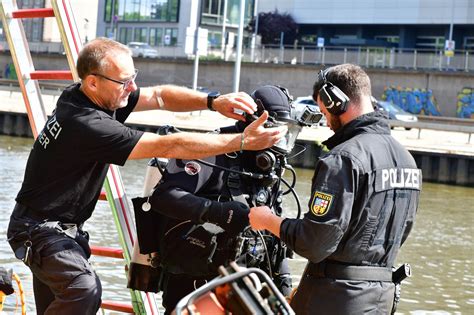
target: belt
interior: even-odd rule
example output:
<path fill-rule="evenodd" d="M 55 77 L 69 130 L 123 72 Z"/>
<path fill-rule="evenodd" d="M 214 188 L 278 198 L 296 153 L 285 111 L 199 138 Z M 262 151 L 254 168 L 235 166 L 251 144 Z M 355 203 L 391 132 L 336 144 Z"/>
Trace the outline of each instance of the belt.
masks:
<path fill-rule="evenodd" d="M 382 267 L 366 266 L 345 265 L 338 263 L 328 261 L 324 261 L 317 264 L 309 263 L 306 273 L 311 276 L 318 278 L 329 278 L 345 280 L 366 281 L 389 282 L 393 282 L 392 277 L 393 272 L 391 268 Z"/>
<path fill-rule="evenodd" d="M 48 219 L 45 215 L 42 215 L 35 211 L 30 208 L 18 203 L 16 203 L 12 214 L 17 217 L 26 217 L 35 221 L 42 221 Z"/>

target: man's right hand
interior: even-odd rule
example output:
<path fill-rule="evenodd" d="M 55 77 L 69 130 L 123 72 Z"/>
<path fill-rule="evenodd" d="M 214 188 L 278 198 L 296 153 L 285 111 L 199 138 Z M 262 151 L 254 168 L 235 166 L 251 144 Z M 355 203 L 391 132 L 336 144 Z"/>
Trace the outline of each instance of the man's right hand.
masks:
<path fill-rule="evenodd" d="M 264 112 L 257 120 L 253 121 L 250 125 L 246 127 L 243 133 L 244 135 L 244 139 L 243 150 L 262 150 L 272 146 L 276 143 L 285 135 L 287 131 L 287 127 L 283 126 L 271 128 L 265 128 L 264 125 L 268 117 L 268 112 L 264 110 Z"/>

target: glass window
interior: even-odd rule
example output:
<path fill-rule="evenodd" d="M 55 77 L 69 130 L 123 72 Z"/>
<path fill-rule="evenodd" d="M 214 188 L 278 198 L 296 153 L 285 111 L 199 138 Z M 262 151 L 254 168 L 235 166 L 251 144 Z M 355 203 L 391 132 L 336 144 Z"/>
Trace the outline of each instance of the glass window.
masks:
<path fill-rule="evenodd" d="M 38 42 L 43 40 L 43 28 L 44 18 L 35 18 L 33 19 L 22 19 L 23 25 L 27 39 L 32 42 Z M 34 8 L 45 8 L 45 0 L 25 0 L 23 1 L 17 1 L 17 5 L 19 9 Z"/>
<path fill-rule="evenodd" d="M 208 35 L 208 43 L 210 48 L 214 48 L 219 47 L 221 46 L 222 36 L 221 32 L 209 32 Z"/>
<path fill-rule="evenodd" d="M 469 37 L 464 37 L 464 49 L 469 50 L 470 50 L 474 49 L 474 37 L 471 37 L 467 36 Z"/>
<path fill-rule="evenodd" d="M 399 36 L 391 35 L 378 35 L 373 38 L 376 40 L 384 40 L 389 43 L 399 43 L 400 41 L 400 40 Z"/>
<path fill-rule="evenodd" d="M 180 0 L 106 0 L 105 5 L 104 21 L 110 21 L 110 14 L 112 3 L 113 1 L 115 4 L 115 11 L 118 16 L 120 21 L 149 21 L 172 22 L 178 22 L 178 13 Z"/>
<path fill-rule="evenodd" d="M 104 16 L 104 20 L 105 22 L 109 22 L 111 21 L 112 1 L 114 1 L 114 5 L 115 3 L 115 1 L 114 0 L 106 0 L 105 3 Z"/>
<path fill-rule="evenodd" d="M 140 1 L 130 0 L 125 0 L 123 17 L 122 20 L 125 21 L 139 21 L 140 19 L 140 14 L 139 9 Z"/>
<path fill-rule="evenodd" d="M 444 50 L 445 38 L 444 36 L 418 36 L 416 39 L 416 48 L 425 49 L 427 49 Z"/>
<path fill-rule="evenodd" d="M 124 44 L 126 44 L 132 41 L 132 35 L 133 35 L 131 27 L 123 27 L 119 28 L 119 37 L 118 41 Z"/>
<path fill-rule="evenodd" d="M 118 19 L 118 20 L 122 21 L 125 20 L 125 16 L 124 18 L 125 12 L 125 8 L 126 8 L 125 4 L 125 0 L 115 0 L 115 6 L 118 6 L 118 8 L 116 8 Z"/>
<path fill-rule="evenodd" d="M 164 45 L 167 46 L 175 46 L 177 43 L 178 33 L 178 29 L 176 28 L 165 28 L 164 41 Z"/>
<path fill-rule="evenodd" d="M 113 39 L 114 38 L 114 34 L 112 29 L 110 27 L 106 27 L 105 29 L 105 33 L 104 35 L 105 37 Z"/>
<path fill-rule="evenodd" d="M 163 30 L 162 28 L 150 28 L 149 44 L 152 46 L 158 46 L 162 44 Z"/>
<path fill-rule="evenodd" d="M 141 28 L 135 28 L 134 33 L 134 41 L 141 42 L 147 42 L 147 28 L 143 28 L 145 27 Z"/>
<path fill-rule="evenodd" d="M 203 0 L 202 9 L 202 24 L 207 24 L 222 25 L 223 20 L 224 16 L 224 0 Z M 227 23 L 233 25 L 238 25 L 239 21 L 240 5 L 240 0 L 227 0 L 227 11 L 225 15 Z M 254 8 L 255 0 L 251 0 L 246 2 L 244 22 L 247 25 L 253 16 L 253 12 Z"/>

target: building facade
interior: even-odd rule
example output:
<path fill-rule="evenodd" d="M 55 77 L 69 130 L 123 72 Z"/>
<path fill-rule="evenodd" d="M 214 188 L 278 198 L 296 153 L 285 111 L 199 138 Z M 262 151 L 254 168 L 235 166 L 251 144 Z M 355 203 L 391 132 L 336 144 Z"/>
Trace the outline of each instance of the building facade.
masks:
<path fill-rule="evenodd" d="M 453 25 L 452 39 L 455 43 L 455 49 L 468 50 L 474 51 L 474 1 L 470 0 L 365 0 L 361 1 L 345 0 L 334 0 L 330 1 L 314 0 L 258 0 L 258 12 L 268 12 L 276 10 L 282 13 L 289 13 L 299 26 L 299 45 L 317 45 L 317 38 L 324 38 L 324 46 L 378 46 L 417 49 L 443 50 L 450 35 L 450 25 Z"/>
<path fill-rule="evenodd" d="M 143 42 L 158 48 L 160 55 L 170 55 L 165 52 L 172 52 L 178 56 L 184 54 L 184 47 L 186 39 L 186 31 L 188 27 L 194 28 L 198 17 L 200 27 L 208 29 L 208 43 L 210 47 L 220 47 L 222 43 L 222 33 L 236 33 L 238 27 L 240 0 L 205 0 L 201 1 L 195 0 L 99 0 L 99 6 L 97 20 L 97 36 L 103 36 L 115 39 L 125 44 L 132 42 Z M 254 0 L 246 1 L 245 19 L 246 23 L 254 16 Z M 196 15 L 198 7 L 202 14 Z M 193 6 L 197 10 L 193 12 Z"/>

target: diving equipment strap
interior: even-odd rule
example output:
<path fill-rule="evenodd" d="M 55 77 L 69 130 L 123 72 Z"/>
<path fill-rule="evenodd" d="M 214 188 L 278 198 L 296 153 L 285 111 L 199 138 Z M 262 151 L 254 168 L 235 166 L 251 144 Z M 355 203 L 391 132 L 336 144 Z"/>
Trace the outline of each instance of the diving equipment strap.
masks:
<path fill-rule="evenodd" d="M 240 175 L 237 173 L 233 172 L 229 172 L 227 179 L 227 186 L 231 195 L 232 199 L 232 200 L 240 202 L 246 205 L 248 205 L 248 203 L 243 194 L 241 190 L 241 182 Z M 229 158 L 228 159 L 230 166 L 229 168 L 232 170 L 240 171 L 240 167 L 238 162 L 237 159 Z"/>

